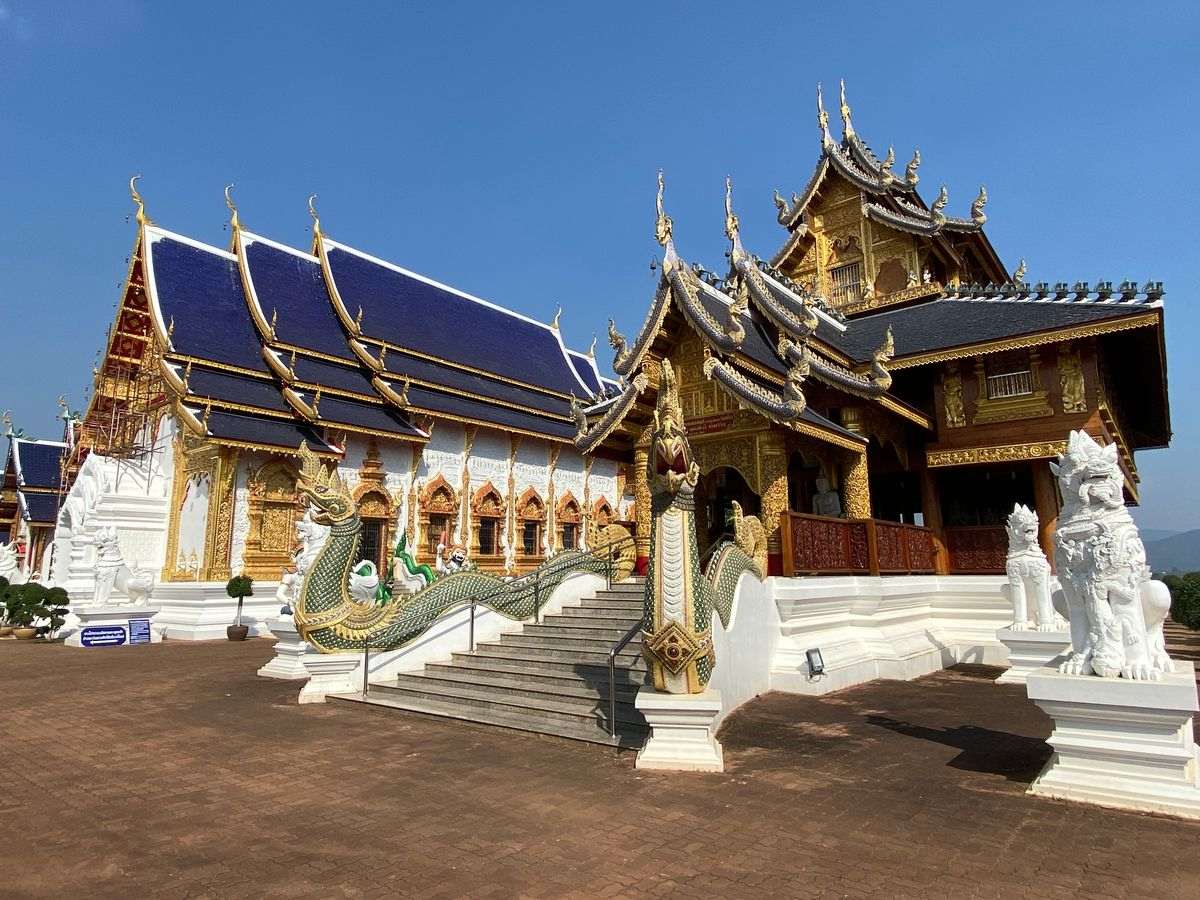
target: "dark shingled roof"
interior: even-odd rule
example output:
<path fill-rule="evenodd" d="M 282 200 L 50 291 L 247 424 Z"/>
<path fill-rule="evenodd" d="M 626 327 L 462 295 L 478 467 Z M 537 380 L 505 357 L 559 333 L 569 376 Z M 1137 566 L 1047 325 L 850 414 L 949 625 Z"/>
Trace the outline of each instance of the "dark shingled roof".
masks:
<path fill-rule="evenodd" d="M 148 228 L 146 259 L 164 324 L 174 323 L 172 342 L 174 352 L 258 371 L 266 371 L 266 365 L 261 356 L 259 337 L 251 319 L 244 295 L 238 264 L 233 256 L 213 248 L 204 249 Z"/>
<path fill-rule="evenodd" d="M 282 250 L 250 235 L 246 235 L 245 255 L 252 286 L 266 321 L 271 322 L 273 312 L 277 314 L 275 336 L 277 341 L 314 350 L 359 364 L 346 343 L 345 331 L 330 302 L 319 262 L 312 257 Z"/>
<path fill-rule="evenodd" d="M 62 443 L 40 442 L 18 439 L 13 444 L 13 450 L 16 455 L 23 486 L 59 489 L 61 476 L 60 463 L 65 448 Z"/>
<path fill-rule="evenodd" d="M 272 446 L 294 452 L 303 440 L 312 448 L 317 451 L 333 452 L 333 448 L 327 445 L 309 425 L 290 421 L 219 410 L 212 410 L 208 420 L 208 428 L 212 435 L 217 438 L 259 445 Z"/>
<path fill-rule="evenodd" d="M 408 399 L 414 407 L 480 422 L 491 423 L 500 428 L 506 427 L 568 439 L 573 438 L 576 432 L 575 424 L 533 415 L 509 408 L 497 406 L 463 397 L 413 385 L 408 389 Z"/>
<path fill-rule="evenodd" d="M 591 391 L 598 394 L 601 390 L 601 386 L 593 369 L 590 358 L 586 355 L 572 350 L 568 350 L 568 357 L 574 370 Z"/>
<path fill-rule="evenodd" d="M 374 398 L 378 396 L 369 379 L 360 365 L 348 366 L 327 361 L 298 355 L 295 362 L 295 371 L 297 380 L 307 383 L 354 392 L 365 396 Z M 290 363 L 290 356 L 284 352 L 281 359 L 286 366 Z"/>
<path fill-rule="evenodd" d="M 435 359 L 445 360 L 565 394 L 584 390 L 562 349 L 558 337 L 550 328 L 370 259 L 332 243 L 327 243 L 327 257 L 336 288 L 348 312 L 355 316 L 359 307 L 363 309 L 363 334 Z"/>
<path fill-rule="evenodd" d="M 58 498 L 56 494 L 52 494 L 25 492 L 20 492 L 28 522 L 42 524 L 53 524 L 56 519 L 58 508 Z"/>
<path fill-rule="evenodd" d="M 323 424 L 335 426 L 341 424 L 412 437 L 422 436 L 421 432 L 410 424 L 393 409 L 381 405 L 367 403 L 327 394 L 323 394 L 319 404 L 319 414 Z"/>
<path fill-rule="evenodd" d="M 495 379 L 476 373 L 469 372 L 398 352 L 390 352 L 386 360 L 388 375 L 394 381 L 401 382 L 407 377 L 445 387 L 451 391 L 460 391 L 560 415 L 569 415 L 569 401 L 548 395 L 539 391 Z"/>
<path fill-rule="evenodd" d="M 276 384 L 272 381 L 254 378 L 244 375 L 209 369 L 194 365 L 188 378 L 188 396 L 263 408 L 280 412 L 291 412 L 290 408 L 283 399 Z"/>
<path fill-rule="evenodd" d="M 1144 313 L 1158 308 L 1147 304 L 1018 300 L 976 300 L 940 299 L 935 301 L 852 319 L 842 341 L 852 356 L 861 360 L 870 359 L 872 351 L 882 343 L 888 326 L 892 327 L 896 358 L 963 345 L 978 343 Z"/>

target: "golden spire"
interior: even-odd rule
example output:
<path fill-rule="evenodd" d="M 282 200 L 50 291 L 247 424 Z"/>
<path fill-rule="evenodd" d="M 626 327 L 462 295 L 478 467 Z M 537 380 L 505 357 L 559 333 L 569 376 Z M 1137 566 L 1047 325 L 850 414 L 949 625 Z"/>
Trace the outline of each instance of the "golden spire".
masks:
<path fill-rule="evenodd" d="M 562 313 L 562 307 L 559 305 L 553 318 L 549 327 L 555 331 L 560 331 L 560 321 Z"/>
<path fill-rule="evenodd" d="M 315 204 L 318 195 L 314 193 L 308 197 L 308 210 L 313 220 L 313 231 L 314 237 L 320 236 L 321 232 L 319 216 Z"/>
<path fill-rule="evenodd" d="M 231 213 L 230 224 L 232 230 L 237 231 L 241 227 L 237 209 L 233 201 L 231 194 L 231 190 L 235 185 L 231 183 L 225 187 L 224 194 L 226 204 Z"/>
<path fill-rule="evenodd" d="M 732 181 L 730 176 L 727 176 L 725 182 L 725 233 L 728 239 L 736 244 L 738 240 L 739 228 L 739 220 L 732 207 Z"/>
<path fill-rule="evenodd" d="M 665 248 L 673 241 L 673 221 L 664 211 L 663 201 L 665 185 L 663 172 L 660 168 L 657 178 L 656 213 L 656 221 L 655 236 L 658 243 Z"/>
<path fill-rule="evenodd" d="M 851 137 L 855 134 L 851 119 L 851 110 L 847 102 L 844 79 L 840 79 L 840 112 L 843 124 L 843 132 L 846 137 Z"/>
<path fill-rule="evenodd" d="M 139 225 L 145 225 L 151 222 L 146 214 L 144 201 L 136 187 L 136 183 L 142 176 L 139 174 L 130 178 L 129 183 L 129 188 L 131 197 L 137 207 L 136 216 L 136 220 Z"/>

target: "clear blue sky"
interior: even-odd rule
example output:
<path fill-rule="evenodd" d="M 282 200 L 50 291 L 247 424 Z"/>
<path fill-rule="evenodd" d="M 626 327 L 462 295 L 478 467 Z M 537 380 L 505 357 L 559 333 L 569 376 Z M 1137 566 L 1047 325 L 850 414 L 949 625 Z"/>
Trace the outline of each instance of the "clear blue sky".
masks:
<path fill-rule="evenodd" d="M 0 0 L 0 199 L 5 239 L 0 245 L 0 319 L 5 350 L 0 403 L 31 434 L 56 435 L 54 398 L 65 391 L 78 406 L 111 315 L 134 234 L 125 182 L 137 172 L 152 217 L 163 226 L 221 246 L 228 242 L 222 187 L 232 181 L 245 224 L 258 232 L 303 248 L 310 234 L 304 198 L 316 191 L 325 229 L 338 239 L 547 321 L 561 302 L 567 340 L 582 348 L 612 313 L 627 334 L 637 329 L 651 296 L 653 173 L 664 167 L 680 252 L 717 270 L 723 266 L 722 179 L 731 173 L 747 246 L 766 257 L 782 242 L 770 191 L 802 189 L 819 152 L 812 97 L 815 83 L 846 78 L 857 128 L 880 153 L 892 142 L 901 161 L 920 145 L 925 192 L 947 183 L 953 212 L 963 215 L 982 181 L 990 192 L 988 233 L 1009 268 L 1026 256 L 1031 280 L 1162 279 L 1166 286 L 1174 442 L 1171 450 L 1142 453 L 1144 526 L 1200 528 L 1197 329 L 1197 115 L 1200 15 L 1195 4 L 1052 3 L 856 5 L 825 3 L 274 3 Z"/>

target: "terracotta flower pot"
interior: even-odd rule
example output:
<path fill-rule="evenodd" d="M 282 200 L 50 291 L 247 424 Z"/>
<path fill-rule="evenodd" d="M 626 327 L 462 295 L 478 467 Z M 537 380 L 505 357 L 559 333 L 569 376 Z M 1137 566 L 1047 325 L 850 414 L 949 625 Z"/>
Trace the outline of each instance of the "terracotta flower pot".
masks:
<path fill-rule="evenodd" d="M 37 634 L 37 629 L 33 627 L 16 627 L 13 631 L 14 636 L 20 640 L 31 640 L 35 638 Z"/>
<path fill-rule="evenodd" d="M 0 637 L 7 637 L 12 635 L 13 630 L 13 626 L 9 625 L 0 625 Z"/>
<path fill-rule="evenodd" d="M 241 641 L 247 638 L 249 627 L 245 625 L 231 625 L 227 627 L 227 638 L 231 641 Z"/>

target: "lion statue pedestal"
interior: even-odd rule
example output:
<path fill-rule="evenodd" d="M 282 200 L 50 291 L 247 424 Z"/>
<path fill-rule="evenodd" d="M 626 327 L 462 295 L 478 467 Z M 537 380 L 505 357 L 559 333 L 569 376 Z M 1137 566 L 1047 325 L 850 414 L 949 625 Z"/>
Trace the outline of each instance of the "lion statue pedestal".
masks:
<path fill-rule="evenodd" d="M 1006 573 L 1009 581 L 1003 590 L 1013 607 L 1013 622 L 1009 627 L 996 631 L 996 637 L 1008 650 L 1009 668 L 996 680 L 997 684 L 1025 684 L 1028 674 L 1050 663 L 1070 650 L 1071 640 L 1066 621 L 1055 612 L 1052 602 L 1052 593 L 1056 587 L 1050 564 L 1040 546 L 1038 538 L 1039 524 L 1037 514 L 1024 505 L 1016 504 L 1007 521 L 1009 548 L 1006 560 Z"/>
<path fill-rule="evenodd" d="M 1055 752 L 1030 789 L 1031 794 L 1200 819 L 1200 753 L 1194 740 L 1193 718 L 1199 708 L 1193 663 L 1173 661 L 1166 653 L 1162 625 L 1170 604 L 1165 585 L 1151 578 L 1142 541 L 1126 507 L 1116 445 L 1101 446 L 1083 431 L 1071 433 L 1066 452 L 1053 467 L 1064 502 L 1055 537 L 1055 558 L 1062 589 L 1055 602 L 1070 618 L 1071 650 L 1061 661 L 1027 675 L 1027 696 L 1054 720 L 1054 729 L 1048 740 Z"/>

